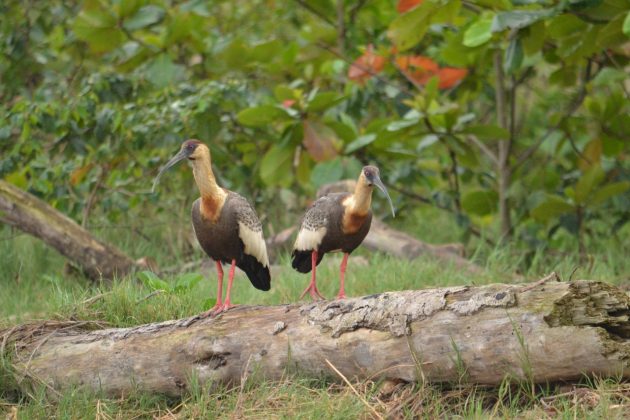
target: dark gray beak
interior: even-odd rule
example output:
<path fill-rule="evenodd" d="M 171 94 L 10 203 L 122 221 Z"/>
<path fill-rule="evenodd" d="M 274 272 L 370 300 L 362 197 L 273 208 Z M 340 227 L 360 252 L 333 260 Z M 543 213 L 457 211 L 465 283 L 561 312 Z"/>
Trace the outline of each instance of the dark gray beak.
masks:
<path fill-rule="evenodd" d="M 170 168 L 176 164 L 180 161 L 185 159 L 189 156 L 185 149 L 182 148 L 178 153 L 174 156 L 163 166 L 154 180 L 151 192 L 153 193 L 163 173 Z"/>
<path fill-rule="evenodd" d="M 385 186 L 380 179 L 379 175 L 375 175 L 374 174 L 373 179 L 369 180 L 380 189 L 385 195 L 390 205 L 393 217 L 395 217 L 395 212 L 392 200 L 391 199 Z"/>

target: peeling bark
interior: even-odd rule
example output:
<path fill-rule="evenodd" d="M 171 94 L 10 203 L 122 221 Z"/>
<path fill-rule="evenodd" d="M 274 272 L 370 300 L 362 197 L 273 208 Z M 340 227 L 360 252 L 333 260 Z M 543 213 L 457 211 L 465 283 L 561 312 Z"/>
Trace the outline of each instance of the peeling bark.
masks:
<path fill-rule="evenodd" d="M 0 334 L 0 343 L 11 343 L 13 368 L 23 387 L 45 382 L 52 390 L 78 385 L 117 396 L 136 389 L 175 396 L 180 395 L 190 387 L 191 378 L 210 384 L 238 382 L 245 375 L 255 372 L 269 379 L 277 379 L 294 369 L 309 375 L 332 375 L 327 360 L 349 379 L 382 378 L 407 381 L 425 380 L 433 382 L 456 381 L 497 385 L 507 376 L 541 382 L 578 379 L 585 375 L 630 377 L 630 298 L 616 287 L 600 282 L 578 281 L 571 283 L 538 283 L 534 285 L 512 285 L 496 284 L 478 287 L 466 286 L 385 293 L 343 300 L 267 307 L 239 307 L 212 319 L 190 318 L 128 328 L 87 331 L 71 323 L 49 323 L 19 326 Z"/>
<path fill-rule="evenodd" d="M 96 281 L 103 279 L 111 279 L 115 276 L 122 276 L 128 273 L 136 264 L 133 260 L 114 247 L 97 240 L 86 230 L 69 218 L 38 198 L 0 179 L 0 215 L 3 222 L 43 240 L 48 245 L 54 248 L 72 262 L 80 266 L 89 278 Z"/>

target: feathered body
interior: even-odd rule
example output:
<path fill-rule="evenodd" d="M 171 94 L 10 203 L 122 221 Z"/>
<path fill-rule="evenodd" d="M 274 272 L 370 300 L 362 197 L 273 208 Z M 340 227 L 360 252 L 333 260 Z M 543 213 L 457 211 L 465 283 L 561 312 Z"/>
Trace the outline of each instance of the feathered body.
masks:
<path fill-rule="evenodd" d="M 311 272 L 311 281 L 300 297 L 309 292 L 313 299 L 323 298 L 316 285 L 316 268 L 322 260 L 325 253 L 339 251 L 344 254 L 340 267 L 340 289 L 337 297 L 341 299 L 345 298 L 344 281 L 347 262 L 349 255 L 363 242 L 369 231 L 372 219 L 371 202 L 373 187 L 376 186 L 384 192 L 389 201 L 393 212 L 393 205 L 385 187 L 380 180 L 378 167 L 366 166 L 362 170 L 353 193 L 333 193 L 322 197 L 315 201 L 303 216 L 293 249 L 292 258 L 292 267 L 302 273 Z"/>
<path fill-rule="evenodd" d="M 195 180 L 201 196 L 192 205 L 192 219 L 194 231 L 202 248 L 216 263 L 218 278 L 217 305 L 201 316 L 215 315 L 232 307 L 230 296 L 236 266 L 242 269 L 256 288 L 265 291 L 270 289 L 270 277 L 269 264 L 266 247 L 262 232 L 262 227 L 254 209 L 246 199 L 236 193 L 220 187 L 217 183 L 212 170 L 210 152 L 207 146 L 197 140 L 187 140 L 182 145 L 180 150 L 160 171 L 154 182 L 154 188 L 163 172 L 182 160 L 188 160 L 191 164 Z M 222 300 L 223 271 L 221 263 L 231 263 L 225 301 Z"/>
<path fill-rule="evenodd" d="M 224 190 L 226 194 L 224 202 L 214 221 L 210 211 L 205 210 L 208 201 L 200 198 L 195 201 L 192 206 L 192 223 L 197 238 L 202 248 L 211 259 L 229 264 L 232 260 L 236 260 L 236 265 L 244 271 L 253 285 L 258 289 L 265 291 L 270 290 L 270 279 L 269 264 L 262 234 L 262 226 L 251 204 L 243 197 L 232 191 Z"/>
<path fill-rule="evenodd" d="M 322 197 L 315 201 L 303 216 L 300 229 L 292 255 L 292 267 L 303 274 L 311 271 L 311 255 L 313 250 L 318 252 L 317 266 L 321 261 L 325 253 L 339 251 L 350 254 L 361 244 L 367 235 L 371 226 L 372 214 L 371 210 L 356 211 L 353 207 L 353 194 L 347 193 L 333 193 Z"/>

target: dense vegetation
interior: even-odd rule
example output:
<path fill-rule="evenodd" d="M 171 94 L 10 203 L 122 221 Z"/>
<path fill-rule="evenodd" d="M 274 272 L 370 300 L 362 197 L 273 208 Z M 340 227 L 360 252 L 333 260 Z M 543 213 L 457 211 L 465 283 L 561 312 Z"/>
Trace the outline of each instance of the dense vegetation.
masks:
<path fill-rule="evenodd" d="M 204 256 L 190 245 L 189 204 L 197 193 L 189 170 L 181 166 L 164 178 L 157 193 L 150 193 L 152 177 L 185 138 L 199 138 L 211 147 L 215 171 L 222 185 L 240 192 L 254 202 L 268 236 L 293 223 L 321 184 L 355 176 L 363 164 L 377 164 L 397 206 L 396 226 L 430 242 L 463 241 L 474 260 L 488 270 L 472 277 L 426 259 L 402 263 L 379 255 L 349 274 L 349 294 L 435 285 L 508 281 L 515 271 L 530 278 L 557 269 L 563 279 L 585 276 L 623 284 L 629 280 L 630 222 L 630 0 L 265 0 L 233 1 L 101 0 L 39 1 L 3 0 L 0 11 L 0 177 L 36 195 L 134 257 L 153 255 L 164 269 Z M 533 418 L 550 414 L 622 416 L 628 400 L 627 385 L 602 381 L 587 384 L 588 402 L 557 389 L 506 386 L 490 391 L 458 384 L 448 390 L 422 384 L 401 388 L 388 399 L 378 394 L 373 383 L 358 384 L 358 395 L 348 388 L 291 376 L 279 385 L 244 383 L 240 389 L 209 395 L 199 392 L 178 403 L 140 395 L 117 401 L 72 392 L 53 402 L 42 394 L 22 395 L 24 405 L 17 405 L 0 364 L 0 411 L 18 409 L 36 418 L 55 412 L 59 417 L 166 416 L 170 409 L 188 418 L 223 409 L 226 416 L 252 414 L 256 408 L 269 416 L 328 413 L 340 417 L 370 415 L 366 400 L 380 412 L 401 415 L 516 415 L 527 409 Z M 3 226 L 0 232 L 0 316 L 11 324 L 28 318 L 51 317 L 106 320 L 116 326 L 186 315 L 210 304 L 212 283 L 189 281 L 200 293 L 166 293 L 143 300 L 152 290 L 126 277 L 107 290 L 96 288 L 62 271 L 63 259 L 37 242 Z M 264 295 L 240 286 L 234 289 L 238 302 L 274 304 L 296 299 L 304 278 L 286 269 L 271 293 Z M 375 199 L 376 214 L 387 218 L 387 203 Z M 334 267 L 322 271 L 334 279 Z M 333 283 L 323 286 L 332 295 Z"/>
<path fill-rule="evenodd" d="M 480 232 L 494 243 L 511 236 L 525 247 L 584 248 L 588 235 L 614 235 L 627 221 L 630 214 L 630 168 L 628 164 L 630 113 L 627 72 L 630 3 L 626 0 L 547 0 L 470 2 L 457 0 L 392 1 L 188 2 L 91 0 L 83 2 L 34 2 L 25 9 L 23 1 L 3 1 L 1 73 L 1 146 L 0 175 L 38 195 L 86 224 L 93 210 L 115 222 L 125 214 L 142 214 L 148 205 L 169 209 L 192 190 L 190 176 L 180 172 L 160 198 L 148 194 L 149 179 L 184 138 L 198 138 L 210 144 L 222 183 L 255 199 L 273 231 L 290 222 L 281 217 L 283 208 L 300 209 L 320 184 L 355 175 L 361 165 L 372 161 L 382 167 L 386 183 L 397 191 L 397 204 L 404 218 L 420 201 L 451 212 L 465 239 Z"/>

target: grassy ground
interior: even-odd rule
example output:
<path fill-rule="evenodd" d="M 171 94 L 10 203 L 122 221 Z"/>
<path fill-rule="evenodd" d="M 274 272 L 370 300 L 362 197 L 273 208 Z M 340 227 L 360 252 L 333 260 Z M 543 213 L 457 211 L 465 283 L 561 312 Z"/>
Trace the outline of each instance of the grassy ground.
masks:
<path fill-rule="evenodd" d="M 41 390 L 27 395 L 10 391 L 11 383 L 0 367 L 0 416 L 11 418 L 211 418 L 215 417 L 294 418 L 360 418 L 377 416 L 410 417 L 462 416 L 467 418 L 512 417 L 622 418 L 630 414 L 630 385 L 613 380 L 598 380 L 533 388 L 528 384 L 506 382 L 496 389 L 458 385 L 354 383 L 352 388 L 327 379 L 305 378 L 292 374 L 277 382 L 267 382 L 249 378 L 235 388 L 208 392 L 199 384 L 183 399 L 173 400 L 138 393 L 117 400 L 77 390 L 65 392 L 60 398 L 50 398 Z M 66 273 L 63 258 L 34 239 L 0 228 L 0 328 L 33 319 L 80 319 L 105 321 L 115 326 L 127 326 L 187 316 L 199 312 L 212 303 L 215 296 L 216 276 L 213 270 L 201 270 L 205 278 L 187 291 L 154 294 L 134 276 L 118 280 L 108 288 L 92 285 L 79 275 Z M 361 250 L 352 256 L 348 267 L 346 292 L 350 295 L 364 295 L 383 291 L 453 285 L 534 280 L 554 269 L 564 279 L 590 278 L 625 285 L 630 281 L 630 241 L 607 237 L 590 243 L 591 257 L 581 263 L 573 253 L 551 253 L 547 250 L 525 253 L 510 247 L 469 247 L 470 255 L 484 270 L 473 276 L 428 258 L 403 261 Z M 146 229 L 111 229 L 101 234 L 133 256 L 149 255 L 157 259 L 162 267 L 204 258 L 201 252 L 188 247 L 186 236 L 187 223 L 176 224 L 163 222 Z M 255 290 L 243 276 L 236 277 L 233 301 L 243 304 L 275 304 L 296 301 L 309 277 L 290 270 L 288 255 L 282 255 L 275 271 L 272 290 L 266 294 Z M 446 219 L 429 212 L 419 219 L 430 217 L 438 233 L 432 238 L 427 224 L 402 226 L 407 230 L 438 242 L 456 241 L 458 233 Z M 337 291 L 339 256 L 327 256 L 318 275 L 322 292 L 331 298 Z M 157 247 L 151 238 L 166 238 L 164 247 Z M 175 275 L 164 279 L 172 284 L 178 279 Z M 622 232 L 618 238 L 630 237 Z"/>

